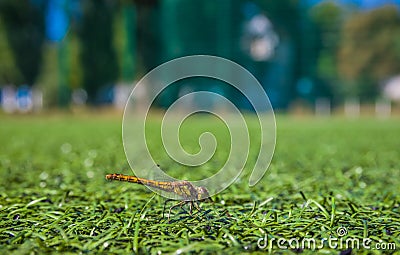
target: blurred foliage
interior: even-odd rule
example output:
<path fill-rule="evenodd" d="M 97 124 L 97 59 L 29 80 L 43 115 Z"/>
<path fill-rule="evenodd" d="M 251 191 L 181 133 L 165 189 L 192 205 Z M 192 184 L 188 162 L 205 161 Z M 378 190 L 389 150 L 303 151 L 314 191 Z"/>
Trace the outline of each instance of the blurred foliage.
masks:
<path fill-rule="evenodd" d="M 33 85 L 35 82 L 40 70 L 42 59 L 42 46 L 45 38 L 44 33 L 44 15 L 43 10 L 38 6 L 31 4 L 29 0 L 21 0 L 17 1 L 11 0 L 2 0 L 0 3 L 0 12 L 4 27 L 7 34 L 7 38 L 14 57 L 16 65 L 22 76 L 20 81 L 18 76 L 14 76 L 19 82 Z"/>
<path fill-rule="evenodd" d="M 45 40 L 45 21 L 48 1 L 10 0 L 0 0 L 0 7 L 0 84 L 31 85 L 38 83 L 52 99 L 52 103 L 62 100 L 68 104 L 71 90 L 84 87 L 88 94 L 88 102 L 92 104 L 100 103 L 99 96 L 107 88 L 120 81 L 129 83 L 166 61 L 178 57 L 191 54 L 211 54 L 228 58 L 244 66 L 257 77 L 270 94 L 279 94 L 275 103 L 284 106 L 297 97 L 311 101 L 321 96 L 341 100 L 347 96 L 359 96 L 372 100 L 379 95 L 379 86 L 388 78 L 400 73 L 400 17 L 396 6 L 388 6 L 368 11 L 358 11 L 351 7 L 331 1 L 322 1 L 311 7 L 298 0 L 266 1 L 259 0 L 249 1 L 238 0 L 204 1 L 199 2 L 179 0 L 170 1 L 120 0 L 82 0 L 77 14 L 72 11 L 72 3 L 64 7 L 70 20 L 69 29 L 63 41 L 53 45 Z M 249 4 L 256 8 L 256 13 L 265 15 L 272 22 L 274 31 L 278 34 L 279 44 L 274 57 L 265 61 L 254 61 L 244 49 L 243 40 L 246 23 L 252 18 L 245 11 Z M 179 95 L 178 86 L 166 92 L 164 106 Z M 301 80 L 308 80 L 313 88 L 303 95 L 298 86 Z M 235 93 L 223 89 L 223 93 L 236 99 Z"/>
<path fill-rule="evenodd" d="M 341 89 L 339 88 L 337 65 L 337 54 L 336 54 L 341 39 L 340 34 L 340 30 L 344 20 L 344 10 L 340 6 L 333 2 L 322 2 L 310 10 L 310 17 L 315 27 L 315 32 L 316 34 L 315 39 L 317 52 L 315 70 L 315 76 L 319 78 L 330 90 L 336 92 Z"/>
<path fill-rule="evenodd" d="M 69 52 L 68 57 L 69 55 L 68 62 L 69 68 L 70 68 L 67 79 L 70 85 L 71 89 L 76 89 L 81 87 L 82 81 L 83 72 L 82 69 L 82 64 L 79 58 L 81 50 L 80 47 L 80 43 L 79 38 L 75 35 L 77 34 L 71 34 L 69 37 Z"/>
<path fill-rule="evenodd" d="M 2 83 L 3 84 L 8 84 L 17 81 L 18 83 L 22 82 L 22 78 L 18 68 L 16 66 L 15 61 L 14 54 L 11 49 L 8 40 L 7 35 L 5 31 L 3 22 L 0 18 L 0 59 L 3 61 L 0 61 L 0 87 Z"/>
<path fill-rule="evenodd" d="M 340 75 L 347 81 L 349 85 L 353 85 L 353 93 L 360 96 L 369 97 L 376 95 L 378 88 L 379 82 L 396 74 L 400 74 L 400 18 L 398 10 L 395 6 L 387 6 L 365 13 L 359 13 L 352 16 L 346 21 L 343 27 L 342 34 L 343 39 L 340 45 L 338 64 Z"/>
<path fill-rule="evenodd" d="M 225 57 L 245 67 L 262 83 L 266 90 L 277 91 L 271 101 L 275 107 L 286 107 L 288 102 L 293 95 L 295 81 L 302 71 L 303 66 L 299 63 L 301 55 L 301 36 L 298 25 L 300 18 L 299 0 L 269 1 L 245 1 L 239 0 L 225 1 L 207 1 L 195 2 L 178 0 L 176 1 L 160 1 L 160 44 L 162 51 L 158 58 L 167 61 L 177 57 L 194 54 L 207 54 Z M 272 49 L 273 53 L 266 59 L 256 61 L 250 53 L 250 48 L 258 35 L 249 26 L 254 19 L 263 15 L 272 25 L 272 30 L 279 36 L 280 47 Z M 238 98 L 242 96 L 230 87 L 226 88 L 216 83 L 191 79 L 190 90 L 201 90 L 210 87 L 218 87 L 220 93 L 229 98 L 243 108 L 249 107 Z M 163 107 L 167 107 L 179 97 L 179 91 L 187 84 L 183 81 L 177 86 L 167 88 L 159 97 L 157 103 Z M 263 26 L 260 22 L 259 33 L 263 33 Z"/>
<path fill-rule="evenodd" d="M 114 43 L 118 58 L 118 65 L 121 67 L 120 76 L 121 79 L 126 82 L 130 82 L 136 78 L 135 72 L 136 66 L 135 60 L 136 54 L 136 7 L 131 3 L 126 3 L 116 10 L 116 13 L 114 23 Z"/>
<path fill-rule="evenodd" d="M 161 31 L 159 23 L 163 21 L 160 16 L 159 6 L 151 3 L 153 1 L 149 1 L 149 4 L 143 4 L 137 5 L 137 16 L 136 21 L 137 25 L 136 29 L 137 29 L 136 33 L 137 37 L 136 41 L 137 45 L 137 49 L 136 50 L 137 54 L 136 58 L 139 66 L 139 73 L 146 73 L 160 64 L 161 64 L 161 59 L 157 58 L 162 54 L 160 35 Z"/>
<path fill-rule="evenodd" d="M 88 102 L 92 104 L 96 103 L 96 97 L 101 87 L 112 84 L 117 80 L 119 70 L 116 52 L 113 43 L 113 26 L 115 7 L 114 2 L 105 0 L 96 0 L 92 1 L 83 1 L 83 19 L 80 27 L 79 28 L 79 35 L 81 42 L 81 60 L 83 72 L 83 86 L 88 94 Z"/>
<path fill-rule="evenodd" d="M 37 81 L 39 86 L 43 90 L 44 96 L 44 104 L 47 106 L 56 106 L 58 103 L 58 83 L 59 78 L 58 57 L 58 49 L 57 45 L 51 44 L 47 44 L 49 45 L 45 45 L 43 53 L 43 62 L 42 69 Z"/>

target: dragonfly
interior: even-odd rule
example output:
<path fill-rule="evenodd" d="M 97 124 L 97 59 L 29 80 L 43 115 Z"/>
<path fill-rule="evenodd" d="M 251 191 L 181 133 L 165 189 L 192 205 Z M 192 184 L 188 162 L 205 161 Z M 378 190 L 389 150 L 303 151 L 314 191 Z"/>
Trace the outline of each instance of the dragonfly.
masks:
<path fill-rule="evenodd" d="M 181 197 L 182 201 L 175 205 L 169 208 L 168 220 L 171 214 L 172 209 L 179 206 L 189 203 L 190 215 L 194 206 L 200 212 L 200 208 L 197 202 L 200 201 L 205 201 L 207 200 L 212 201 L 206 188 L 201 186 L 195 186 L 190 182 L 185 180 L 179 181 L 161 181 L 151 180 L 134 176 L 115 173 L 113 174 L 107 174 L 106 177 L 107 180 L 113 180 L 134 183 L 148 186 L 163 191 L 173 193 Z M 163 214 L 164 216 L 165 205 L 170 201 L 174 201 L 171 199 L 167 199 L 164 204 Z"/>

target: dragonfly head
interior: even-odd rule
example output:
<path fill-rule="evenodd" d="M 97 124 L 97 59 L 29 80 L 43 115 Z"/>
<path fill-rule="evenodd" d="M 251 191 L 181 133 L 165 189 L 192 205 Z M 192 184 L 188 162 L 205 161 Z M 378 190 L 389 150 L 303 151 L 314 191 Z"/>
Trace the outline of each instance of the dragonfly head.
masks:
<path fill-rule="evenodd" d="M 205 187 L 199 186 L 201 187 L 196 187 L 197 191 L 197 200 L 204 200 L 209 198 L 210 196 L 207 189 Z"/>

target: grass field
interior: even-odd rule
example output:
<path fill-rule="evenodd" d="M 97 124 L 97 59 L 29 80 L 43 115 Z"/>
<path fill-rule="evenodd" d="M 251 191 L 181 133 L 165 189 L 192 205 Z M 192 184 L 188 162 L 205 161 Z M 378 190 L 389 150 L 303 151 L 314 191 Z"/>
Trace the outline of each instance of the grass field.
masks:
<path fill-rule="evenodd" d="M 400 137 L 400 119 L 380 120 L 372 119 L 348 120 L 339 118 L 323 119 L 277 117 L 277 146 L 272 163 L 267 173 L 259 184 L 250 188 L 245 176 L 213 198 L 214 203 L 201 203 L 202 210 L 189 216 L 187 207 L 173 209 L 170 221 L 162 215 L 164 198 L 153 194 L 145 187 L 127 183 L 107 182 L 104 177 L 106 173 L 133 174 L 126 161 L 121 139 L 121 118 L 58 116 L 16 117 L 0 116 L 0 253 L 31 254 L 54 253 L 89 253 L 110 252 L 115 254 L 134 253 L 166 254 L 195 253 L 261 253 L 267 251 L 283 253 L 312 253 L 312 250 L 294 247 L 295 242 L 291 241 L 292 247 L 284 248 L 290 240 L 304 241 L 306 237 L 316 240 L 319 252 L 331 254 L 351 254 L 344 242 L 348 239 L 360 240 L 360 249 L 354 249 L 353 253 L 399 253 L 400 245 Z M 342 236 L 344 240 L 341 247 L 333 249 L 335 239 L 329 246 L 328 241 Z M 166 158 L 160 158 L 162 167 L 173 169 Z M 361 246 L 363 238 L 370 238 L 369 249 Z M 258 243 L 263 244 L 266 237 L 274 246 L 258 247 Z M 173 173 L 186 175 L 183 168 Z M 278 244 L 279 237 L 286 241 Z M 384 246 L 387 250 L 377 250 Z"/>

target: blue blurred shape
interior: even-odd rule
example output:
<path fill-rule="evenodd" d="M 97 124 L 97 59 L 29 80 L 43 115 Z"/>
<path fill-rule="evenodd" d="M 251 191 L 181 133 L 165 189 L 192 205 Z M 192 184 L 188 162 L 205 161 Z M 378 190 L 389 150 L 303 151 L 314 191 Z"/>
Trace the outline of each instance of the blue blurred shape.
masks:
<path fill-rule="evenodd" d="M 398 0 L 363 0 L 361 6 L 365 9 L 373 9 L 378 8 L 386 4 L 400 5 Z"/>
<path fill-rule="evenodd" d="M 297 92 L 301 95 L 305 96 L 310 95 L 313 89 L 313 83 L 311 79 L 304 77 L 305 78 L 301 78 L 297 83 Z"/>
<path fill-rule="evenodd" d="M 46 33 L 48 40 L 55 42 L 61 41 L 64 37 L 68 29 L 69 25 L 69 18 L 67 12 L 67 8 L 68 0 L 49 0 L 47 8 L 46 19 Z"/>
<path fill-rule="evenodd" d="M 260 11 L 258 7 L 255 3 L 251 2 L 246 2 L 243 6 L 242 11 L 244 15 L 247 20 L 252 18 L 253 16 L 257 15 Z"/>
<path fill-rule="evenodd" d="M 26 112 L 32 110 L 33 105 L 32 104 L 32 93 L 30 87 L 26 85 L 22 85 L 24 86 L 19 87 L 16 94 L 17 103 L 18 109 L 22 112 Z"/>
<path fill-rule="evenodd" d="M 366 10 L 378 8 L 382 6 L 387 4 L 391 4 L 395 5 L 399 7 L 400 5 L 400 0 L 335 0 L 332 2 L 335 2 L 341 4 L 349 4 L 357 6 L 362 9 L 368 9 Z M 312 6 L 321 2 L 327 2 L 327 0 L 302 0 L 303 3 L 306 3 L 306 5 Z"/>

